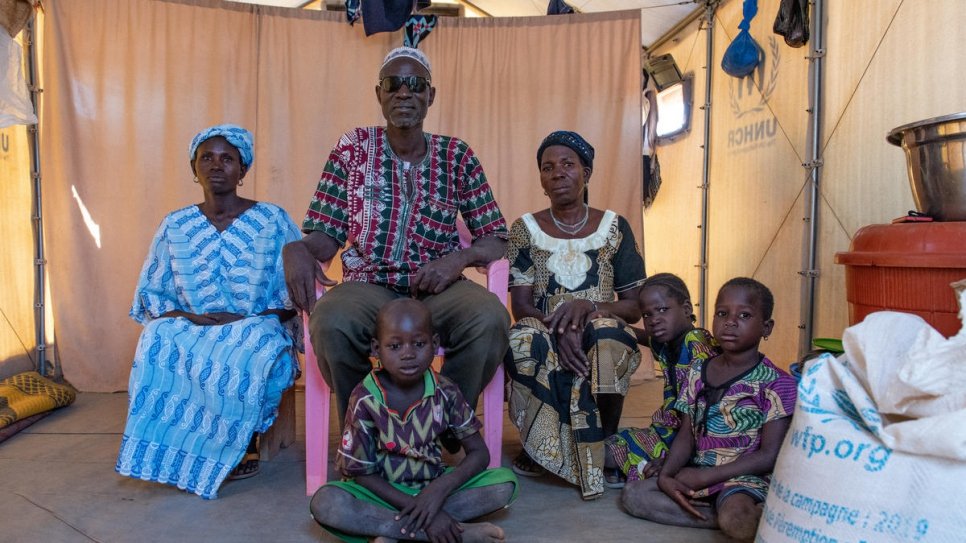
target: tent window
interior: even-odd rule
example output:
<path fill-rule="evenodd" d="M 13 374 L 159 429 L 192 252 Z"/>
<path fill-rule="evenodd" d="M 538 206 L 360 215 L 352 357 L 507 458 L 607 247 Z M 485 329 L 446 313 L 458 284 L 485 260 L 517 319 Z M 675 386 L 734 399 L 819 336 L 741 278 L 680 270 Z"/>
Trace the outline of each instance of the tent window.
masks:
<path fill-rule="evenodd" d="M 686 75 L 684 79 L 660 91 L 657 95 L 656 101 L 658 112 L 658 121 L 656 131 L 658 138 L 658 143 L 668 143 L 689 132 L 692 105 L 691 92 L 693 78 Z"/>

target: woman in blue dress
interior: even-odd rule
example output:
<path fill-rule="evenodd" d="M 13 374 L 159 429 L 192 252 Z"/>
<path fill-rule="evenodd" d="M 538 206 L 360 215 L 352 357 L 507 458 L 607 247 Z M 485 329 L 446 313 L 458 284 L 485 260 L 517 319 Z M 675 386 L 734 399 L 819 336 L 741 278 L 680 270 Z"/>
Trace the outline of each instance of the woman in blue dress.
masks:
<path fill-rule="evenodd" d="M 245 129 L 232 125 L 218 125 L 200 132 L 189 145 L 190 165 L 204 192 L 204 202 L 168 213 L 156 232 L 138 282 L 130 316 L 143 325 L 129 382 L 129 413 L 115 469 L 122 475 L 173 485 L 206 498 L 215 498 L 224 479 L 252 476 L 258 471 L 256 436 L 267 429 L 275 419 L 283 391 L 292 385 L 298 370 L 294 349 L 300 335 L 284 282 L 281 249 L 286 243 L 302 238 L 299 230 L 284 210 L 272 204 L 242 198 L 236 193 L 253 161 L 252 135 Z"/>

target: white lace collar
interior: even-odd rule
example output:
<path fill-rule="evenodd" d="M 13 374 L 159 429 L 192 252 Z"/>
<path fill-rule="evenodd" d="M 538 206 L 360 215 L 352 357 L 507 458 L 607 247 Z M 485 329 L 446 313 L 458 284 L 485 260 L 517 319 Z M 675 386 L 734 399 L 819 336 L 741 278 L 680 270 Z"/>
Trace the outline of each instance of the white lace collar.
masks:
<path fill-rule="evenodd" d="M 557 283 L 571 291 L 575 290 L 586 281 L 587 272 L 591 269 L 593 263 L 586 253 L 592 250 L 599 249 L 606 244 L 611 226 L 617 219 L 617 213 L 606 209 L 595 232 L 585 238 L 565 239 L 553 237 L 541 230 L 535 218 L 529 213 L 523 215 L 522 218 L 530 233 L 532 245 L 551 253 L 546 263 L 548 271 L 554 274 Z"/>
<path fill-rule="evenodd" d="M 530 233 L 532 243 L 542 249 L 552 252 L 568 251 L 577 250 L 583 252 L 603 247 L 607 240 L 608 233 L 612 224 L 617 220 L 617 214 L 610 210 L 605 210 L 596 231 L 585 238 L 566 239 L 556 238 L 545 233 L 539 226 L 537 221 L 531 213 L 524 214 L 522 218 Z"/>

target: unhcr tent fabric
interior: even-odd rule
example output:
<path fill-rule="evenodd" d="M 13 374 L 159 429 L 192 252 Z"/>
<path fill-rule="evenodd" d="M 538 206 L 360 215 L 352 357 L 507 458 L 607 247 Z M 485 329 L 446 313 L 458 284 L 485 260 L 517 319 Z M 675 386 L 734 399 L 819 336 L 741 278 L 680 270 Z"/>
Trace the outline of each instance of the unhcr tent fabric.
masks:
<path fill-rule="evenodd" d="M 0 226 L 0 239 L 4 240 L 0 254 L 0 277 L 4 278 L 0 286 L 0 379 L 38 367 L 34 354 L 36 345 L 34 321 L 34 246 L 31 220 L 32 216 L 30 171 L 27 128 L 21 125 L 0 129 Z"/>
<path fill-rule="evenodd" d="M 844 269 L 833 260 L 836 251 L 847 251 L 854 233 L 864 225 L 886 223 L 914 208 L 903 153 L 884 139 L 891 129 L 910 122 L 966 110 L 966 88 L 960 81 L 966 70 L 966 55 L 949 53 L 966 50 L 962 0 L 935 0 L 908 2 L 901 0 L 828 0 L 823 90 L 822 133 L 817 135 L 823 159 L 818 201 L 818 262 L 815 270 L 806 269 L 804 256 L 809 225 L 805 220 L 810 179 L 808 144 L 810 140 L 808 48 L 792 49 L 771 28 L 781 0 L 759 0 L 759 16 L 752 21 L 750 31 L 764 51 L 763 61 L 747 78 L 733 78 L 715 69 L 711 74 L 711 97 L 705 97 L 706 65 L 718 66 L 743 17 L 743 1 L 727 0 L 714 13 L 713 59 L 705 59 L 706 21 L 696 20 L 651 53 L 672 53 L 684 73 L 695 73 L 695 107 L 710 101 L 710 211 L 707 224 L 701 225 L 702 164 L 697 150 L 703 144 L 704 128 L 697 116 L 691 134 L 659 148 L 663 181 L 660 196 L 644 214 L 648 272 L 673 271 L 681 276 L 696 294 L 702 233 L 708 232 L 708 305 L 695 311 L 710 323 L 715 295 L 721 284 L 735 276 L 751 276 L 768 285 L 775 295 L 775 331 L 761 349 L 783 369 L 800 357 L 805 306 L 802 282 L 811 274 L 817 275 L 814 336 L 839 337 L 849 322 Z M 673 251 L 661 245 L 673 238 Z"/>
<path fill-rule="evenodd" d="M 243 196 L 279 204 L 294 218 L 303 217 L 328 152 L 347 128 L 383 123 L 374 92 L 381 58 L 402 41 L 402 32 L 365 37 L 362 28 L 346 24 L 343 14 L 256 6 L 208 0 L 50 0 L 45 3 L 43 51 L 41 148 L 49 275 L 59 354 L 65 377 L 82 391 L 124 391 L 140 327 L 127 317 L 137 275 L 153 232 L 166 212 L 201 201 L 203 195 L 193 180 L 185 150 L 192 135 L 206 126 L 229 121 L 254 132 L 256 161 L 241 190 Z M 548 206 L 532 156 L 543 137 L 557 128 L 581 132 L 598 150 L 590 204 L 616 210 L 629 219 L 640 237 L 640 13 L 634 12 L 505 19 L 441 19 L 438 27 L 420 45 L 432 61 L 437 95 L 426 122 L 427 131 L 458 136 L 474 146 L 507 220 Z"/>

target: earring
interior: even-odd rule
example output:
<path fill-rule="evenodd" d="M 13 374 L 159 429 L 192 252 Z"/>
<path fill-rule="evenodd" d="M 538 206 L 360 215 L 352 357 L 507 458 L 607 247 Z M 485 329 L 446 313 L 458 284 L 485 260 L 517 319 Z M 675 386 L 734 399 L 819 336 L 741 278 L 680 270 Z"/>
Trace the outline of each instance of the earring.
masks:
<path fill-rule="evenodd" d="M 238 186 L 240 187 L 243 186 L 243 180 L 240 179 L 238 182 Z"/>
<path fill-rule="evenodd" d="M 767 336 L 763 336 L 764 341 L 768 341 L 769 337 L 770 336 L 765 335 Z"/>
<path fill-rule="evenodd" d="M 549 196 L 549 195 L 548 191 L 543 191 L 543 193 L 545 196 Z"/>
<path fill-rule="evenodd" d="M 199 181 L 197 176 L 195 176 L 193 180 L 194 183 L 199 183 Z"/>

